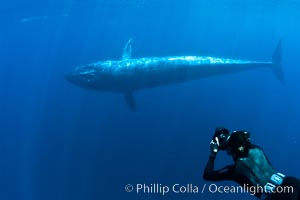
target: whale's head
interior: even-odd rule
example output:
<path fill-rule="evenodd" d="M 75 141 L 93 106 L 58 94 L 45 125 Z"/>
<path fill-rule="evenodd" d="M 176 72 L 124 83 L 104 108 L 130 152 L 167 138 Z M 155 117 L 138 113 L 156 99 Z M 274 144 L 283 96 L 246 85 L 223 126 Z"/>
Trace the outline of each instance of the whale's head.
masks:
<path fill-rule="evenodd" d="M 78 86 L 86 88 L 90 88 L 95 84 L 96 78 L 96 70 L 94 66 L 92 65 L 85 65 L 83 66 L 79 66 L 75 68 L 70 72 L 65 75 L 65 79 L 71 83 Z"/>
<path fill-rule="evenodd" d="M 102 91 L 119 91 L 121 87 L 118 80 L 114 68 L 115 70 L 115 65 L 119 63 L 111 61 L 110 61 L 103 61 L 99 62 L 86 65 L 76 67 L 70 72 L 65 75 L 65 79 L 74 85 L 88 89 L 90 89 Z"/>

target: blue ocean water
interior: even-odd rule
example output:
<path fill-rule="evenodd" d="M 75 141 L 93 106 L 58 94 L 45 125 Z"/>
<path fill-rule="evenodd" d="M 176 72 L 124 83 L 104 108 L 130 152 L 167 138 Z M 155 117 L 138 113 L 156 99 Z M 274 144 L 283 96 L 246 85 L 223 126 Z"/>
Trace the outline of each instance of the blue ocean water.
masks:
<path fill-rule="evenodd" d="M 210 184 L 201 178 L 209 153 L 209 143 L 216 126 L 224 126 L 232 130 L 243 129 L 251 131 L 252 141 L 263 148 L 276 169 L 288 175 L 300 177 L 298 157 L 300 139 L 298 125 L 300 120 L 299 63 L 300 41 L 300 0 L 266 0 L 262 1 L 226 0 L 172 0 L 89 0 L 15 1 L 0 1 L 0 120 L 1 124 L 0 145 L 0 198 L 13 200 L 68 199 L 76 200 L 101 199 L 256 199 L 248 194 L 193 193 L 167 194 L 127 193 L 124 188 L 128 184 L 158 184 L 170 186 L 177 184 L 183 185 L 192 184 L 201 188 L 205 184 Z M 135 95 L 138 113 L 130 112 L 121 94 L 89 91 L 73 86 L 64 79 L 64 75 L 75 66 L 101 60 L 121 58 L 123 47 L 130 37 L 134 37 L 133 57 L 180 55 L 206 55 L 263 61 L 269 61 L 278 42 L 282 38 L 282 54 L 286 85 L 281 84 L 270 70 L 256 70 L 235 74 L 198 80 L 169 86 L 138 91 Z M 232 163 L 230 158 L 222 152 L 216 161 L 217 167 Z M 231 181 L 217 184 L 234 185 Z"/>

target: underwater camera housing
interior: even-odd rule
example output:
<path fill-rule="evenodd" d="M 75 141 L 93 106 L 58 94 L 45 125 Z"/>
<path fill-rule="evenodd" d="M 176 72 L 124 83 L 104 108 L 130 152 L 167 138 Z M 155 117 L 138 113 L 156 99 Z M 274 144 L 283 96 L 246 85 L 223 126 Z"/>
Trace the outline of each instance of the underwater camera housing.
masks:
<path fill-rule="evenodd" d="M 221 127 L 217 127 L 214 134 L 213 139 L 214 141 L 216 137 L 217 137 L 219 141 L 219 150 L 225 150 L 227 145 L 227 142 L 230 136 L 230 133 L 228 129 Z"/>

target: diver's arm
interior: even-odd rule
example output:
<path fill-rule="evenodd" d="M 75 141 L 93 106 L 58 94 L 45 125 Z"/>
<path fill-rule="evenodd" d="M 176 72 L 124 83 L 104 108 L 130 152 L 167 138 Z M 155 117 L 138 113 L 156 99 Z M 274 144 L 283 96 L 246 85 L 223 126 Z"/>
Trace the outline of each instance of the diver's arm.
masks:
<path fill-rule="evenodd" d="M 223 168 L 218 170 L 214 170 L 215 159 L 216 155 L 215 153 L 211 153 L 209 157 L 209 159 L 207 163 L 204 171 L 203 178 L 208 181 L 217 181 L 228 180 L 232 180 L 233 178 L 233 173 L 234 165 L 229 165 Z"/>
<path fill-rule="evenodd" d="M 204 171 L 203 178 L 206 180 L 212 181 L 231 180 L 233 179 L 233 171 L 234 167 L 233 165 L 227 166 L 219 170 L 214 170 L 215 161 L 216 155 L 219 150 L 220 145 L 218 137 L 214 137 L 211 141 L 210 144 L 210 148 L 211 152 L 209 156 L 209 159 L 207 163 Z"/>
<path fill-rule="evenodd" d="M 216 153 L 214 153 L 212 152 L 209 156 L 209 158 L 206 165 L 203 175 L 203 178 L 206 180 L 211 180 L 212 178 L 213 176 L 214 178 L 214 168 Z"/>

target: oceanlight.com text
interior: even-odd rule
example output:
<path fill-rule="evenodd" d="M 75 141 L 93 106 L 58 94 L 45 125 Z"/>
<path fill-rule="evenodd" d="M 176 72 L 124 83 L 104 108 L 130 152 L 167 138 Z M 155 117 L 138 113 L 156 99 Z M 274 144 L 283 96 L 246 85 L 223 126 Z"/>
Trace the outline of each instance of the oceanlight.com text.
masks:
<path fill-rule="evenodd" d="M 249 193 L 250 195 L 254 195 L 258 193 L 293 193 L 294 189 L 292 186 L 280 186 L 276 187 L 273 192 L 269 190 L 265 187 L 259 186 L 250 186 L 246 184 L 242 186 L 234 186 L 214 184 L 208 184 L 198 185 L 190 183 L 186 184 L 181 184 L 177 183 L 169 185 L 165 184 L 155 183 L 151 184 L 142 183 L 138 184 L 127 184 L 125 187 L 125 191 L 129 193 L 143 194 L 147 194 L 152 195 L 150 194 L 166 195 L 171 193 L 176 194 L 198 194 L 209 193 L 216 194 L 214 193 L 225 194 L 230 194 Z"/>

